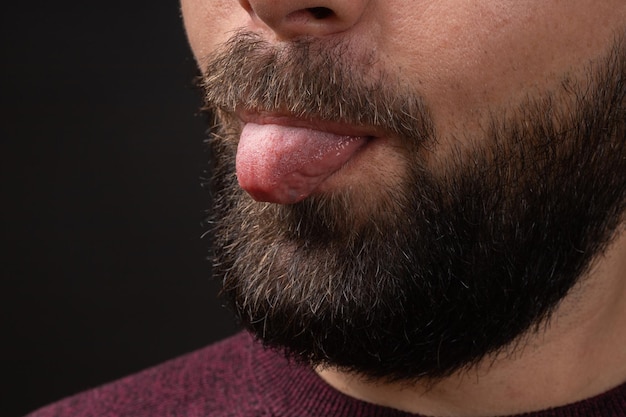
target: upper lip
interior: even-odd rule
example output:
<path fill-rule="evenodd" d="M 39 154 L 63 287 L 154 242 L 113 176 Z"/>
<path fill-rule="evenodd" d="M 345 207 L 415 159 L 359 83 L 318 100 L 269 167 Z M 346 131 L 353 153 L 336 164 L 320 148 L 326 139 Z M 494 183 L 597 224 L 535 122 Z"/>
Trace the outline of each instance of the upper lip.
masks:
<path fill-rule="evenodd" d="M 342 136 L 355 136 L 375 138 L 387 135 L 378 128 L 370 126 L 362 126 L 341 122 L 297 117 L 286 113 L 260 111 L 246 110 L 236 111 L 238 118 L 245 123 L 268 124 L 274 124 L 283 126 L 308 128 L 314 130 L 322 131 Z"/>

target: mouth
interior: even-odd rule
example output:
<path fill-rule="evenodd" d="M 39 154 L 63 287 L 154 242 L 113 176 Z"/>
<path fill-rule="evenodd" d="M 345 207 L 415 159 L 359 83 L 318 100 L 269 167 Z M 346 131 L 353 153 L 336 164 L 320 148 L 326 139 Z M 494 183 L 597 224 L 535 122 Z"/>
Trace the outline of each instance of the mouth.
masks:
<path fill-rule="evenodd" d="M 276 113 L 268 114 L 261 112 L 238 112 L 238 116 L 242 123 L 242 129 L 237 151 L 236 164 L 237 177 L 240 185 L 254 200 L 282 204 L 294 204 L 324 189 L 332 188 L 330 179 L 335 177 L 374 141 L 380 137 L 376 129 L 337 122 L 304 119 Z"/>

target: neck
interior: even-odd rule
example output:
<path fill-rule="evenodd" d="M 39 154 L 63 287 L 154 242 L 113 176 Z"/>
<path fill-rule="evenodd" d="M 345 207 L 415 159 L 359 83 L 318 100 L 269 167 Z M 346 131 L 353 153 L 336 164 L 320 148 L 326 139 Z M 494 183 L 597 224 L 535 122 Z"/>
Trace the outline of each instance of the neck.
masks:
<path fill-rule="evenodd" d="M 345 394 L 369 402 L 410 412 L 434 416 L 480 417 L 521 413 L 565 405 L 600 394 L 626 381 L 626 267 L 626 233 L 622 233 L 595 263 L 586 277 L 563 301 L 543 330 L 524 337 L 524 341 L 511 352 L 488 358 L 471 370 L 456 374 L 432 384 L 397 384 L 375 383 L 332 368 L 321 368 L 316 371 L 329 384 Z"/>

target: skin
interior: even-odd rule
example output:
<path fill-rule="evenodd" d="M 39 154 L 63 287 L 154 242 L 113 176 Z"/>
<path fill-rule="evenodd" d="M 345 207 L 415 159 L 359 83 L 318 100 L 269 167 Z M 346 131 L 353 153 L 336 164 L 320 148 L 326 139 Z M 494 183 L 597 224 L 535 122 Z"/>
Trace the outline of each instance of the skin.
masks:
<path fill-rule="evenodd" d="M 279 44 L 305 35 L 348 42 L 357 50 L 374 51 L 374 64 L 419 90 L 427 103 L 441 140 L 432 151 L 433 164 L 445 162 L 446 151 L 462 137 L 467 138 L 487 120 L 487 113 L 509 108 L 527 97 L 552 89 L 566 76 L 576 79 L 586 64 L 604 54 L 616 35 L 626 30 L 626 3 L 622 0 L 472 0 L 412 1 L 390 0 L 182 0 L 182 9 L 190 44 L 200 68 L 204 67 L 205 57 L 230 37 L 235 29 L 244 28 L 260 33 L 266 40 Z M 562 302 L 545 331 L 525 340 L 525 348 L 511 356 L 503 355 L 486 360 L 472 372 L 454 375 L 431 387 L 372 383 L 330 368 L 318 369 L 320 376 L 337 389 L 353 397 L 403 410 L 431 415 L 483 416 L 518 413 L 571 403 L 601 393 L 626 381 L 626 256 L 626 233 L 618 235 L 606 253 L 595 262 L 585 280 Z M 322 186 L 325 190 L 357 183 L 375 195 L 377 186 L 394 184 L 394 178 L 403 177 L 403 159 L 394 148 L 399 144 L 390 138 L 368 148 L 347 170 L 336 174 Z M 306 9 L 323 6 L 333 12 L 325 19 L 315 19 Z"/>

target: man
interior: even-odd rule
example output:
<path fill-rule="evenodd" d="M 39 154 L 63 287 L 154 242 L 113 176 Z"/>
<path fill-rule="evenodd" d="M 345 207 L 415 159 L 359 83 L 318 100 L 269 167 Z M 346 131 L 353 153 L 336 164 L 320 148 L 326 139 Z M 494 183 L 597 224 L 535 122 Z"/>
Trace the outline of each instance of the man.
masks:
<path fill-rule="evenodd" d="M 313 416 L 394 416 L 414 414 L 436 416 L 626 416 L 626 128 L 626 3 L 621 0 L 433 1 L 379 0 L 182 0 L 182 10 L 192 49 L 201 69 L 207 109 L 218 125 L 210 142 L 215 154 L 215 270 L 248 332 L 204 350 L 44 409 L 34 415 Z"/>

